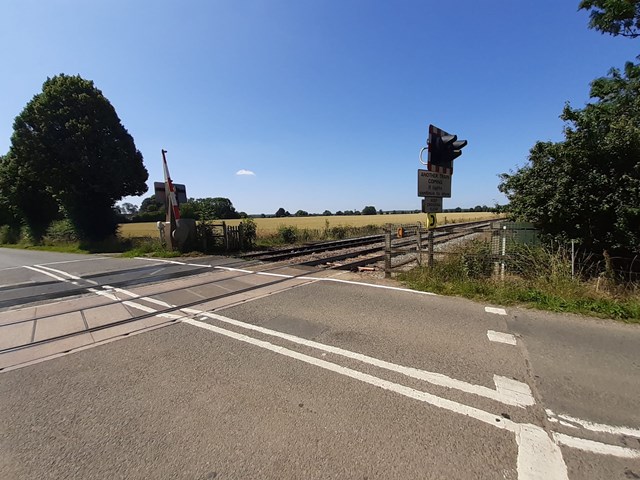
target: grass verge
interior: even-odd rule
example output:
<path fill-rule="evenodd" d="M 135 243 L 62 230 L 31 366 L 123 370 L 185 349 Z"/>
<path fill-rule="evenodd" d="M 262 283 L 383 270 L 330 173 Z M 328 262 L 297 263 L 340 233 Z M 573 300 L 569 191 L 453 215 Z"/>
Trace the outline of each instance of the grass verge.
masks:
<path fill-rule="evenodd" d="M 490 257 L 483 255 L 487 248 L 482 242 L 472 242 L 435 263 L 434 268 L 420 267 L 399 275 L 398 279 L 409 288 L 446 295 L 459 296 L 505 306 L 514 305 L 555 312 L 571 313 L 620 320 L 630 323 L 640 323 L 640 298 L 637 285 L 622 285 L 612 282 L 572 279 L 563 254 L 546 252 L 539 248 L 523 253 L 528 259 L 518 261 L 518 274 L 508 274 L 503 280 L 492 275 L 492 263 Z M 526 270 L 521 269 L 523 265 L 528 265 Z"/>

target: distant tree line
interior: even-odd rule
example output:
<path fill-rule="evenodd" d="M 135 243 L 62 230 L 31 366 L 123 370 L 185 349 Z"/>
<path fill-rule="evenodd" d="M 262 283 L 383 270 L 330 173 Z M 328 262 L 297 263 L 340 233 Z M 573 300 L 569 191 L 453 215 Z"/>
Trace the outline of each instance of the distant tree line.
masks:
<path fill-rule="evenodd" d="M 202 221 L 206 221 L 220 219 L 239 219 L 248 217 L 245 212 L 237 212 L 230 199 L 222 197 L 208 198 L 189 198 L 187 202 L 180 205 L 180 214 L 182 218 L 189 218 Z M 143 200 L 139 209 L 132 205 L 125 203 L 116 207 L 118 213 L 120 214 L 122 222 L 147 222 L 164 221 L 166 215 L 164 203 L 158 200 L 155 195 L 151 195 Z"/>

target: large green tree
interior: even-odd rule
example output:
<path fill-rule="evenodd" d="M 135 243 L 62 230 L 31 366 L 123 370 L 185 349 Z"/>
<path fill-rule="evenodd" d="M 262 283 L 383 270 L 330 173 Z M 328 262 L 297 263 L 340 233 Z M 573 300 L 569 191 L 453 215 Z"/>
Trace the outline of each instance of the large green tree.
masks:
<path fill-rule="evenodd" d="M 222 219 L 236 219 L 240 218 L 240 214 L 236 210 L 232 203 L 228 198 L 220 197 L 211 198 L 210 196 L 206 198 L 190 199 L 186 206 L 189 206 L 195 214 L 197 219 L 205 220 Z"/>
<path fill-rule="evenodd" d="M 579 9 L 590 11 L 590 20 L 589 27 L 615 36 L 619 35 L 632 38 L 640 37 L 640 0 L 582 0 L 579 5 Z"/>
<path fill-rule="evenodd" d="M 10 189 L 9 196 L 29 225 L 43 222 L 43 218 L 38 219 L 31 207 L 35 202 L 55 205 L 69 218 L 80 238 L 91 240 L 100 240 L 114 233 L 117 227 L 113 207 L 116 201 L 127 195 L 140 195 L 147 190 L 146 182 L 148 175 L 141 154 L 136 148 L 133 139 L 122 124 L 113 106 L 93 82 L 80 77 L 61 74 L 44 81 L 42 92 L 34 96 L 15 120 L 10 150 L 3 169 L 15 176 L 15 186 Z M 42 234 L 41 229 L 34 229 L 35 237 Z"/>
<path fill-rule="evenodd" d="M 538 142 L 531 150 L 528 164 L 514 172 L 501 175 L 502 181 L 499 188 L 510 199 L 510 210 L 516 218 L 533 222 L 544 232 L 560 239 L 579 239 L 588 250 L 599 252 L 606 250 L 623 254 L 640 253 L 640 65 L 628 62 L 622 72 L 613 68 L 608 76 L 592 81 L 590 94 L 593 101 L 580 110 L 566 105 L 561 117 L 566 123 L 564 131 L 565 140 L 561 142 Z"/>

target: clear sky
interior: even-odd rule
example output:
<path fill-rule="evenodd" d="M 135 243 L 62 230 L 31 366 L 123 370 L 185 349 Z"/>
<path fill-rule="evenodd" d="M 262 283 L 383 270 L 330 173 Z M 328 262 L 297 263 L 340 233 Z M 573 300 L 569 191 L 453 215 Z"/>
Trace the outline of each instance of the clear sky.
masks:
<path fill-rule="evenodd" d="M 579 108 L 588 100 L 589 82 L 638 55 L 638 41 L 607 36 L 587 28 L 588 13 L 577 11 L 579 0 L 212 0 L 208 1 L 66 0 L 1 0 L 0 5 L 0 57 L 4 66 L 0 79 L 0 153 L 8 151 L 13 120 L 48 77 L 59 73 L 78 74 L 93 81 L 111 102 L 142 153 L 150 176 L 148 184 L 162 180 L 161 149 L 166 149 L 173 181 L 186 184 L 189 197 L 229 197 L 238 211 L 273 214 L 279 207 L 294 211 L 361 210 L 366 204 L 385 210 L 421 208 L 417 190 L 418 151 L 425 142 L 430 122 L 470 142 L 455 163 L 451 199 L 445 199 L 445 209 L 506 202 L 497 189 L 498 175 L 525 163 L 530 149 L 537 140 L 561 141 L 563 124 L 558 117 L 566 101 Z M 141 197 L 124 199 L 139 204 Z"/>

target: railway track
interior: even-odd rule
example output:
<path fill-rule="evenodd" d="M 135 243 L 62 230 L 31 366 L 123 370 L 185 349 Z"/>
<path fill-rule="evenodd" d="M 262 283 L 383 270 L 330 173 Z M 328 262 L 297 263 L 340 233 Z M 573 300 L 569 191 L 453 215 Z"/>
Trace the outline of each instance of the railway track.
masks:
<path fill-rule="evenodd" d="M 258 252 L 242 255 L 241 258 L 249 260 L 257 260 L 261 262 L 278 262 L 289 261 L 295 265 L 316 266 L 325 266 L 329 268 L 352 270 L 384 260 L 384 234 L 381 234 L 336 241 L 321 242 L 268 252 Z M 434 244 L 440 244 L 475 233 L 487 228 L 491 221 L 480 221 L 446 225 L 436 228 L 434 234 Z M 405 248 L 407 253 L 415 252 L 416 239 L 415 235 L 408 238 L 399 238 L 395 237 L 392 241 L 392 247 L 395 251 Z M 426 242 L 426 234 L 422 233 L 422 241 Z"/>

